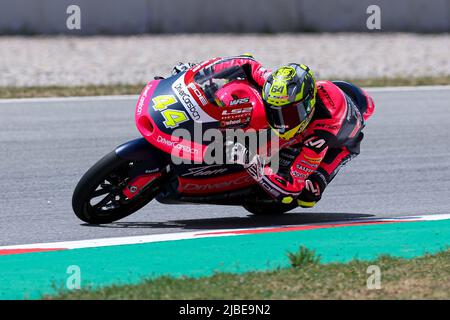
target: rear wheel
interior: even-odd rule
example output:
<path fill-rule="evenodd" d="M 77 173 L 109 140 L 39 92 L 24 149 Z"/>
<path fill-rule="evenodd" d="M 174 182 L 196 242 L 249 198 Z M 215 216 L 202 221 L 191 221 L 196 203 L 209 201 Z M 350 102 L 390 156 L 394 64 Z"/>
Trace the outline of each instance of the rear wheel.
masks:
<path fill-rule="evenodd" d="M 297 206 L 296 202 L 294 202 L 290 204 L 272 203 L 257 203 L 247 204 L 243 205 L 244 208 L 251 213 L 257 215 L 279 215 L 287 212 L 297 207 Z"/>
<path fill-rule="evenodd" d="M 73 194 L 72 203 L 73 210 L 77 217 L 83 221 L 94 224 L 108 223 L 119 220 L 131 214 L 140 209 L 152 200 L 156 194 L 158 189 L 158 179 L 155 179 L 147 189 L 141 194 L 129 199 L 124 195 L 122 191 L 131 179 L 129 175 L 130 168 L 135 164 L 132 161 L 123 159 L 117 156 L 114 150 L 100 160 L 83 175 L 76 187 Z"/>

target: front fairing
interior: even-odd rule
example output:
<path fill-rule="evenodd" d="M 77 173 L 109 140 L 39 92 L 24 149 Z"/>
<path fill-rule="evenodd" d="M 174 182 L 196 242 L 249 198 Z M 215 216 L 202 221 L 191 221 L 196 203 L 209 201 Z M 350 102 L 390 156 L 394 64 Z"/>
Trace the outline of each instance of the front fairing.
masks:
<path fill-rule="evenodd" d="M 166 79 L 151 81 L 143 90 L 136 106 L 135 120 L 138 129 L 145 139 L 160 149 L 179 158 L 186 159 L 198 162 L 202 162 L 204 152 L 206 147 L 202 140 L 202 134 L 205 130 L 212 129 L 217 129 L 219 125 L 215 119 L 206 115 L 201 109 L 193 97 L 188 91 L 183 78 L 185 73 L 181 73 Z"/>
<path fill-rule="evenodd" d="M 160 131 L 165 134 L 169 135 L 173 135 L 175 131 L 183 129 L 193 133 L 196 126 L 201 125 L 203 130 L 218 128 L 217 120 L 206 114 L 189 91 L 184 81 L 184 73 L 180 74 L 160 81 L 155 89 L 149 102 L 148 113 Z"/>
<path fill-rule="evenodd" d="M 137 103 L 135 117 L 137 128 L 147 141 L 167 153 L 179 158 L 199 163 L 203 162 L 208 146 L 217 140 L 206 133 L 222 132 L 229 128 L 246 130 L 250 128 L 258 130 L 267 128 L 267 124 L 261 98 L 257 90 L 243 80 L 238 80 L 229 83 L 221 89 L 222 91 L 231 90 L 242 92 L 240 99 L 229 100 L 230 105 L 218 105 L 211 102 L 197 84 L 192 80 L 195 68 L 165 79 L 151 81 L 142 91 Z M 246 104 L 239 104 L 241 99 Z"/>

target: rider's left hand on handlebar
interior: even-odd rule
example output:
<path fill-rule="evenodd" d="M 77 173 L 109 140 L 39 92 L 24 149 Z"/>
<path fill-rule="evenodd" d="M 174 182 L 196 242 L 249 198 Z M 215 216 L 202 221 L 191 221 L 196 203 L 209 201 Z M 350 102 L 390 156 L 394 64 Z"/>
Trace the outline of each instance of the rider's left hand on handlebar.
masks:
<path fill-rule="evenodd" d="M 257 180 L 261 178 L 264 164 L 259 155 L 252 152 L 245 146 L 239 142 L 235 143 L 232 141 L 226 141 L 225 144 L 226 159 L 227 163 L 232 164 L 239 164 L 244 166 L 244 168 L 248 169 L 253 172 Z"/>
<path fill-rule="evenodd" d="M 247 148 L 242 144 L 238 142 L 239 143 L 235 143 L 232 141 L 226 141 L 225 143 L 225 147 L 226 159 L 227 163 L 232 164 L 248 165 L 249 163 L 249 152 Z"/>
<path fill-rule="evenodd" d="M 180 62 L 172 68 L 172 75 L 175 75 L 181 72 L 183 72 L 196 65 L 195 63 L 186 63 Z"/>

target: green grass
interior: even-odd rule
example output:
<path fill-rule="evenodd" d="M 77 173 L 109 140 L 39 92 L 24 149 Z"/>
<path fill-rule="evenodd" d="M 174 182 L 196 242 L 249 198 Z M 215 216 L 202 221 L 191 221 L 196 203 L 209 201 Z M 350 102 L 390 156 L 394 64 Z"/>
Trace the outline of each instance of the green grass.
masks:
<path fill-rule="evenodd" d="M 139 94 L 145 84 L 124 84 L 102 85 L 74 86 L 53 86 L 31 87 L 0 87 L 0 98 L 19 98 L 42 97 L 54 97 L 77 96 L 108 95 Z M 383 78 L 361 79 L 343 79 L 364 87 L 397 86 L 410 86 L 433 85 L 446 85 L 450 84 L 450 76 L 443 76 L 439 77 L 405 78 Z"/>
<path fill-rule="evenodd" d="M 151 280 L 146 280 L 136 285 L 111 286 L 95 290 L 84 289 L 70 292 L 61 292 L 59 295 L 43 299 L 199 299 L 203 300 L 210 299 L 356 299 L 450 299 L 450 250 L 409 260 L 384 256 L 370 262 L 366 262 L 355 260 L 345 264 L 341 263 L 319 264 L 317 258 L 310 250 L 300 249 L 299 253 L 292 253 L 297 257 L 294 261 L 304 261 L 299 265 L 289 268 L 266 272 L 253 272 L 241 274 L 218 273 L 210 277 L 200 278 L 178 278 L 162 277 Z M 366 269 L 371 265 L 377 265 L 381 270 L 381 289 L 369 290 L 367 286 L 367 280 L 369 276 Z"/>
<path fill-rule="evenodd" d="M 314 250 L 311 250 L 303 246 L 301 246 L 297 252 L 291 253 L 293 252 L 288 252 L 288 256 L 290 263 L 293 268 L 298 268 L 307 267 L 312 265 L 316 265 L 320 263 L 320 256 L 317 256 Z"/>
<path fill-rule="evenodd" d="M 57 97 L 80 96 L 114 95 L 137 94 L 144 88 L 145 84 L 116 84 L 114 85 L 100 85 L 78 86 L 53 86 L 31 87 L 0 87 L 0 98 L 23 98 L 46 97 Z"/>
<path fill-rule="evenodd" d="M 399 77 L 389 78 L 385 77 L 381 78 L 357 79 L 347 79 L 346 81 L 352 82 L 362 87 L 371 87 L 394 86 L 414 86 L 437 85 L 450 85 L 450 76 L 440 76 L 438 77 L 429 77 L 407 78 L 403 78 Z"/>

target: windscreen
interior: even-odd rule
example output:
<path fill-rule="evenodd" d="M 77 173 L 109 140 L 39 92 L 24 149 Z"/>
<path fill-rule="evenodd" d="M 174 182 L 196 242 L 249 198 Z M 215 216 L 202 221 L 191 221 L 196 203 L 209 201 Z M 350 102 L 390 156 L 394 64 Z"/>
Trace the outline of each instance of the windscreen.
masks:
<path fill-rule="evenodd" d="M 211 66 L 204 68 L 198 71 L 194 78 L 195 83 L 202 89 L 209 102 L 220 105 L 220 101 L 216 95 L 217 90 L 218 90 L 224 85 L 234 80 L 246 80 L 246 74 L 242 67 L 238 66 L 224 67 L 223 64 L 216 64 Z"/>

